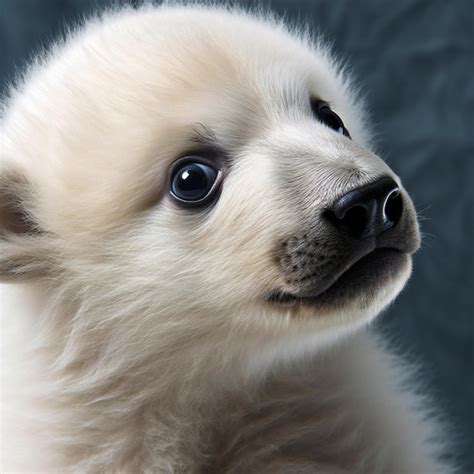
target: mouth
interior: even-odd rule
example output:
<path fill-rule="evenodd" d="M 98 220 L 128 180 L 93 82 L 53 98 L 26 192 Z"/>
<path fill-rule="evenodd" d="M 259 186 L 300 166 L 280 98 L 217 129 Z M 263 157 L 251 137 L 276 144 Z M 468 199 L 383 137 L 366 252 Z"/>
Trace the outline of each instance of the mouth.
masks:
<path fill-rule="evenodd" d="M 358 260 L 341 274 L 328 286 L 310 296 L 302 296 L 279 290 L 272 291 L 266 300 L 273 304 L 290 306 L 301 304 L 317 307 L 341 304 L 355 298 L 363 296 L 368 298 L 399 275 L 407 263 L 409 255 L 399 250 L 391 248 L 377 248 Z"/>

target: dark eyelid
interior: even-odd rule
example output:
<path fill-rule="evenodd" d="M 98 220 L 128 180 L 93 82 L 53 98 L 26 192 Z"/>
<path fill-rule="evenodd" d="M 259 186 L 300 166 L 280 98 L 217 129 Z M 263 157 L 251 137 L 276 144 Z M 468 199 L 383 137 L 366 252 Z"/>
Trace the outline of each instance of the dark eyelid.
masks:
<path fill-rule="evenodd" d="M 217 163 L 223 159 L 224 151 L 218 148 L 201 143 L 196 143 L 195 146 L 191 145 L 184 149 L 184 151 L 180 154 L 178 159 L 185 157 L 201 157 L 213 161 Z"/>

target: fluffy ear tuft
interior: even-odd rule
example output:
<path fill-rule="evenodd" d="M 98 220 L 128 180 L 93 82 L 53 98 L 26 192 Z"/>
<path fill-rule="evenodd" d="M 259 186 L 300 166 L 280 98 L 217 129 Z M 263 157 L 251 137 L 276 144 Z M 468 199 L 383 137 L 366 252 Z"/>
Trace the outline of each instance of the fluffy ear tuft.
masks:
<path fill-rule="evenodd" d="M 29 210 L 32 200 L 32 191 L 27 179 L 19 173 L 11 170 L 0 170 L 0 281 L 9 281 L 36 278 L 46 274 L 51 255 L 45 248 L 45 236 L 34 221 Z"/>

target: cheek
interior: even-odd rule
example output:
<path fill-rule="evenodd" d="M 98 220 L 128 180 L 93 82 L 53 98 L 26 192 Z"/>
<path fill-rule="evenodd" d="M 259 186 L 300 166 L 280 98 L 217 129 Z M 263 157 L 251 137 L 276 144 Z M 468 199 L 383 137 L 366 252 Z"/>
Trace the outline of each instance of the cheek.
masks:
<path fill-rule="evenodd" d="M 188 230 L 187 241 L 183 243 L 183 249 L 195 269 L 199 269 L 199 279 L 204 281 L 218 293 L 224 288 L 227 293 L 230 285 L 240 299 L 260 295 L 264 289 L 272 287 L 281 276 L 276 263 L 275 249 L 277 244 L 292 225 L 292 215 L 282 203 L 270 165 L 256 158 L 252 166 L 244 161 L 236 164 L 225 180 L 220 197 L 213 207 L 201 213 L 176 216 L 183 219 L 177 226 L 183 228 L 184 223 Z"/>

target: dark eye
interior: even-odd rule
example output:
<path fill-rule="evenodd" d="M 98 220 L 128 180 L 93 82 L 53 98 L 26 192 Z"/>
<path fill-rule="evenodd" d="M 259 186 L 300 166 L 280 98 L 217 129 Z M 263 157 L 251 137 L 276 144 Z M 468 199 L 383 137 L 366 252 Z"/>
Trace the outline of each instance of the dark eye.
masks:
<path fill-rule="evenodd" d="M 220 172 L 210 165 L 199 161 L 199 157 L 187 157 L 178 161 L 173 170 L 171 178 L 170 191 L 171 195 L 177 200 L 182 203 L 191 206 L 197 206 L 205 204 L 215 195 L 219 182 Z"/>
<path fill-rule="evenodd" d="M 322 101 L 312 101 L 312 108 L 313 112 L 318 120 L 330 128 L 339 133 L 349 138 L 351 138 L 349 133 L 347 129 L 346 129 L 342 120 L 330 107 L 326 102 Z"/>

